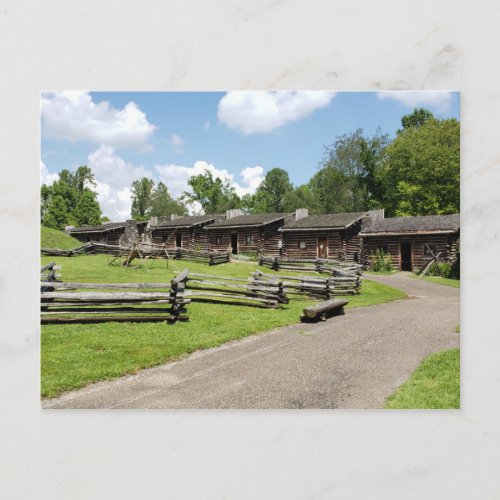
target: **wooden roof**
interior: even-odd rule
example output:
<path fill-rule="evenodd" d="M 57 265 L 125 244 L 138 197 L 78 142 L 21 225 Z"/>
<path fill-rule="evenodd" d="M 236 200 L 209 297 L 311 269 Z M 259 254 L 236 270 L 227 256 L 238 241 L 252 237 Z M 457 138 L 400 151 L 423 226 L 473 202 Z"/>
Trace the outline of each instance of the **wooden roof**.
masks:
<path fill-rule="evenodd" d="M 218 221 L 206 227 L 207 230 L 216 229 L 232 228 L 241 227 L 253 227 L 266 225 L 280 220 L 284 220 L 289 214 L 285 213 L 272 213 L 268 214 L 242 215 Z"/>
<path fill-rule="evenodd" d="M 176 218 L 172 220 L 166 217 L 160 217 L 157 225 L 153 226 L 153 229 L 158 228 L 186 228 L 214 221 L 219 218 L 224 217 L 220 215 L 197 215 L 195 216 L 183 216 Z"/>
<path fill-rule="evenodd" d="M 452 214 L 450 215 L 441 215 L 413 216 L 386 218 L 377 223 L 368 227 L 360 233 L 363 236 L 389 234 L 396 234 L 443 233 L 458 232 L 460 229 L 460 214 Z"/>
<path fill-rule="evenodd" d="M 344 229 L 350 226 L 368 214 L 365 212 L 353 212 L 351 213 L 325 214 L 321 215 L 316 215 L 305 217 L 296 221 L 292 221 L 286 224 L 281 230 L 284 231 L 295 231 L 318 230 L 325 230 Z"/>

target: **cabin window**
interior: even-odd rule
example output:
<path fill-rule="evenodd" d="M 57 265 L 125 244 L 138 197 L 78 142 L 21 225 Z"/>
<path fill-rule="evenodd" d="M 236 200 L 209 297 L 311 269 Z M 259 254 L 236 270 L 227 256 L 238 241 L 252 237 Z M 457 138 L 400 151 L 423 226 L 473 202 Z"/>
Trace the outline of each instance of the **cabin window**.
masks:
<path fill-rule="evenodd" d="M 221 235 L 217 235 L 216 238 L 216 244 L 221 244 L 222 242 L 222 237 Z"/>
<path fill-rule="evenodd" d="M 437 250 L 436 244 L 426 243 L 424 246 L 424 255 L 431 256 L 436 254 L 436 250 Z"/>
<path fill-rule="evenodd" d="M 252 235 L 246 235 L 245 238 L 246 245 L 251 245 L 252 243 Z"/>
<path fill-rule="evenodd" d="M 377 251 L 380 251 L 384 253 L 384 254 L 388 254 L 389 253 L 388 249 L 388 245 L 386 244 L 382 244 L 384 245 L 378 245 L 377 247 Z"/>
<path fill-rule="evenodd" d="M 306 240 L 299 240 L 298 243 L 298 248 L 301 249 L 306 249 L 307 245 L 306 244 Z"/>

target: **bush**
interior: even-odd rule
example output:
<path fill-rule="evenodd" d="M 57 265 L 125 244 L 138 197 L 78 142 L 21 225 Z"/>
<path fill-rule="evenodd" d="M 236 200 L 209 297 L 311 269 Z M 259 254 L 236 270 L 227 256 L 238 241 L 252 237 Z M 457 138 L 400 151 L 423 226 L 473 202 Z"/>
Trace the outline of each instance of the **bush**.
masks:
<path fill-rule="evenodd" d="M 447 278 L 449 278 L 452 272 L 451 264 L 447 263 L 440 263 L 438 264 L 434 262 L 430 267 L 426 273 L 427 276 L 441 276 Z"/>
<path fill-rule="evenodd" d="M 384 250 L 378 249 L 372 255 L 372 261 L 371 270 L 375 272 L 388 272 L 393 271 L 393 266 L 391 258 L 389 254 L 385 254 Z"/>

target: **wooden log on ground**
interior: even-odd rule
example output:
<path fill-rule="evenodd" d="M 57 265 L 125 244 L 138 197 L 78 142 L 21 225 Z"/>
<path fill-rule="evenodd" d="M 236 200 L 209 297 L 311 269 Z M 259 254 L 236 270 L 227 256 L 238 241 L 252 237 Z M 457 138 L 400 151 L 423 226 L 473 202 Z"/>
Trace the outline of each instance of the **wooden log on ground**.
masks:
<path fill-rule="evenodd" d="M 344 306 L 348 304 L 348 300 L 344 299 L 334 299 L 326 301 L 305 308 L 303 311 L 303 316 L 301 316 L 301 321 L 314 321 L 323 320 L 330 316 L 341 314 L 345 311 L 343 310 Z"/>

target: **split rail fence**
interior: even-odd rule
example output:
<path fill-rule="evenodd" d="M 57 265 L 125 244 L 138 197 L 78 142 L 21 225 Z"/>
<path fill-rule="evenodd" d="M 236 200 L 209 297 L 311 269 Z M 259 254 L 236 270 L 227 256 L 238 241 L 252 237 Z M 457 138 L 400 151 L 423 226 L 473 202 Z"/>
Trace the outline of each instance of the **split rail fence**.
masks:
<path fill-rule="evenodd" d="M 362 275 L 362 266 L 358 264 L 345 262 L 329 259 L 296 259 L 281 257 L 277 257 L 261 256 L 259 260 L 259 265 L 263 266 L 276 271 L 282 270 L 286 270 L 308 272 L 316 272 L 324 274 L 330 274 L 333 276 L 348 276 L 352 274 Z"/>
<path fill-rule="evenodd" d="M 130 245 L 111 245 L 99 242 L 91 242 L 82 246 L 70 250 L 66 250 L 46 248 L 41 248 L 41 254 L 45 256 L 63 256 L 68 257 L 80 255 L 101 253 L 125 258 L 124 265 L 128 266 L 135 258 L 155 259 L 158 258 L 167 258 L 200 262 L 212 265 L 229 262 L 229 256 L 228 252 L 196 250 L 192 250 L 185 248 L 169 248 L 165 245 L 143 242 L 137 242 Z"/>
<path fill-rule="evenodd" d="M 334 296 L 343 295 L 354 295 L 359 293 L 361 285 L 361 279 L 359 275 L 345 276 L 330 276 L 325 278 L 318 276 L 293 276 L 269 274 L 258 271 L 252 273 L 254 280 L 260 282 L 264 285 L 279 283 L 283 289 L 284 295 L 297 294 L 305 294 L 311 296 L 329 299 Z"/>
<path fill-rule="evenodd" d="M 41 324 L 58 323 L 92 323 L 114 321 L 124 322 L 135 321 L 165 321 L 172 322 L 189 320 L 185 307 L 190 301 L 184 293 L 187 270 L 182 272 L 168 283 L 87 283 L 63 282 L 56 279 L 55 271 L 59 268 L 52 263 L 42 267 L 41 296 Z"/>

